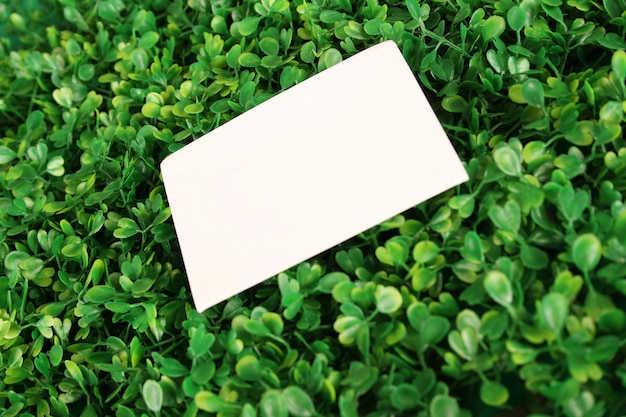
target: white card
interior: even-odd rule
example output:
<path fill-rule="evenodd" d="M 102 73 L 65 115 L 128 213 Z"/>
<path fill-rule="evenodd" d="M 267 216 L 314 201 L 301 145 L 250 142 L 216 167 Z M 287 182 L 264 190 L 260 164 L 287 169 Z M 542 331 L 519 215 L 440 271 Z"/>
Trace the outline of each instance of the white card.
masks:
<path fill-rule="evenodd" d="M 160 166 L 195 306 L 202 311 L 356 235 L 468 179 L 467 174 L 399 49 L 392 40 L 372 47 L 283 92 L 221 126 L 166 158 Z"/>

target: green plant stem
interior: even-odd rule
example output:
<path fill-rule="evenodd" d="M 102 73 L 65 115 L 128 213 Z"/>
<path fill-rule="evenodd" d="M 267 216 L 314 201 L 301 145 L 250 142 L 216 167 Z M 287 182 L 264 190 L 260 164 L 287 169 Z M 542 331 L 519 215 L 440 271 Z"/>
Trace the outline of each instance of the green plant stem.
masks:
<path fill-rule="evenodd" d="M 24 321 L 24 313 L 27 300 L 28 292 L 29 288 L 28 279 L 27 279 L 23 277 L 22 294 L 22 298 L 19 313 L 20 311 L 20 321 Z"/>

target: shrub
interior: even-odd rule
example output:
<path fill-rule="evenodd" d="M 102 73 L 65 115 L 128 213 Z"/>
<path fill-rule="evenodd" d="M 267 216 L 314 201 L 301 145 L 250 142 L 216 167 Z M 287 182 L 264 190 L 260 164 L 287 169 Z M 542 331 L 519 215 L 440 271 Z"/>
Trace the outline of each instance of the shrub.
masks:
<path fill-rule="evenodd" d="M 626 412 L 626 369 L 624 343 L 626 332 L 626 148 L 622 129 L 626 107 L 626 3 L 622 0 L 423 1 L 273 0 L 247 1 L 27 0 L 0 4 L 0 112 L 3 118 L 0 151 L 0 294 L 0 409 L 6 416 L 80 415 L 265 416 L 365 415 L 476 416 L 511 415 L 618 416 Z M 201 314 L 193 309 L 157 165 L 165 156 L 279 92 L 369 46 L 390 38 L 399 45 L 465 164 L 471 180 Z"/>

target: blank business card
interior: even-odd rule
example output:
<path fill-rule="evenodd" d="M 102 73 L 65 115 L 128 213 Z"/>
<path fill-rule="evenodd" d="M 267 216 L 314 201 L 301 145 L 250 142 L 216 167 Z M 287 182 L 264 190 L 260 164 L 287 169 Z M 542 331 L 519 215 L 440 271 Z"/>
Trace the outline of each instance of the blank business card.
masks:
<path fill-rule="evenodd" d="M 388 41 L 369 48 L 281 93 L 214 130 L 166 158 L 160 166 L 195 306 L 202 311 L 356 235 L 452 187 L 468 180 L 468 176 L 416 80 L 395 43 Z"/>

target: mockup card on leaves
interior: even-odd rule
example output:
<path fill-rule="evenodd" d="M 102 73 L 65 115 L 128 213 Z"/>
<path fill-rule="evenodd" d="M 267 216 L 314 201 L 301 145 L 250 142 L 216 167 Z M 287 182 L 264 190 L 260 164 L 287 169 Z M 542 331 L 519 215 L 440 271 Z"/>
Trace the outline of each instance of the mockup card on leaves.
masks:
<path fill-rule="evenodd" d="M 370 228 L 401 212 L 467 180 L 468 176 L 416 80 L 395 43 L 387 41 L 361 52 L 266 101 L 214 130 L 166 158 L 160 166 L 195 306 L 202 311 Z"/>

